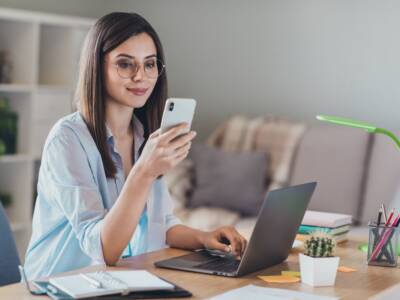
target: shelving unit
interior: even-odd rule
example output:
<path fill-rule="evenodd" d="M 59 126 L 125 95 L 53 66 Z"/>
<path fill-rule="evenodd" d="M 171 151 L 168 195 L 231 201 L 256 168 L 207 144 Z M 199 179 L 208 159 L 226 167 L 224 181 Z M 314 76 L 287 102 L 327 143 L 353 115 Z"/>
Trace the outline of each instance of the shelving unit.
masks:
<path fill-rule="evenodd" d="M 58 119 L 72 112 L 72 99 L 77 78 L 79 57 L 83 41 L 94 20 L 85 18 L 39 13 L 6 8 L 0 8 L 0 50 L 5 50 L 9 53 L 12 66 L 12 82 L 8 84 L 0 83 L 0 97 L 7 97 L 12 110 L 18 113 L 18 128 L 17 151 L 16 155 L 8 155 L 0 156 L 0 191 L 12 194 L 12 205 L 6 209 L 16 241 L 21 260 L 23 260 L 31 232 L 32 213 L 35 191 L 36 167 L 40 159 L 44 142 L 51 128 Z"/>

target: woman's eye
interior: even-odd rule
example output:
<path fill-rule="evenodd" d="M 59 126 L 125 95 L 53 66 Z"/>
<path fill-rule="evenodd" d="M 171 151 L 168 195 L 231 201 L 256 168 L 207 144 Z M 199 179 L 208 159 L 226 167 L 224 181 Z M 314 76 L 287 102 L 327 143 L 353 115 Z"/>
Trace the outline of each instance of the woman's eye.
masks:
<path fill-rule="evenodd" d="M 146 62 L 145 65 L 146 70 L 147 69 L 151 69 L 155 68 L 156 64 L 155 62 Z"/>
<path fill-rule="evenodd" d="M 133 67 L 133 64 L 129 62 L 117 62 L 117 64 L 118 68 L 123 69 L 128 69 Z"/>

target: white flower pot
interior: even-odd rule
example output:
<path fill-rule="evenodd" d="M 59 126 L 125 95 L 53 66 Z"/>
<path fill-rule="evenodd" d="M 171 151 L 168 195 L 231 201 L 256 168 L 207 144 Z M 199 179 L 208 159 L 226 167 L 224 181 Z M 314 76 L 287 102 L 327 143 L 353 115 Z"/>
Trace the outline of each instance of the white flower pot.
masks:
<path fill-rule="evenodd" d="M 326 257 L 316 258 L 305 255 L 300 252 L 299 258 L 301 277 L 302 282 L 315 287 L 320 286 L 333 286 L 335 282 L 337 271 L 339 264 L 339 257 Z"/>

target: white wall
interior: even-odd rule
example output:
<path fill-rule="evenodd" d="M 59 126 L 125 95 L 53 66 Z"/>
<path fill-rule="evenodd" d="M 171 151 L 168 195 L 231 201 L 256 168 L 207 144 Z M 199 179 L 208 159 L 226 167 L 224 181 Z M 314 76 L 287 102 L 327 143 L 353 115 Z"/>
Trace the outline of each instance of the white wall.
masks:
<path fill-rule="evenodd" d="M 326 1 L 322 0 L 304 1 L 287 0 L 251 1 L 216 1 L 161 0 L 137 2 L 136 8 L 155 26 L 162 38 L 166 52 L 172 96 L 191 96 L 198 99 L 199 105 L 195 125 L 203 135 L 208 132 L 225 117 L 241 112 L 251 115 L 276 114 L 299 120 L 313 120 L 317 113 L 334 114 L 368 120 L 382 126 L 400 129 L 400 1 L 336 0 Z"/>
<path fill-rule="evenodd" d="M 98 0 L 38 1 L 8 1 L 0 0 L 0 5 L 98 17 L 111 10 L 138 11 L 153 24 L 162 39 L 166 53 L 171 96 L 195 97 L 199 103 L 194 125 L 200 134 L 200 139 L 205 136 L 226 117 L 236 113 L 244 113 L 252 116 L 270 114 L 287 116 L 292 119 L 310 121 L 319 113 L 334 114 L 367 120 L 382 126 L 400 129 L 400 34 L 400 1 L 392 0 L 258 0 L 241 1 L 203 0 L 161 0 L 139 1 L 117 0 L 112 1 Z"/>

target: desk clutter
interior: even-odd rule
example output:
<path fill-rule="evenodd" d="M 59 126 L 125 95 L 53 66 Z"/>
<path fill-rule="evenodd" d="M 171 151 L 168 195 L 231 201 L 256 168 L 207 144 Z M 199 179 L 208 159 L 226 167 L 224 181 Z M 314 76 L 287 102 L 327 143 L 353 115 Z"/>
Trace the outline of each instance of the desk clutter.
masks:
<path fill-rule="evenodd" d="M 298 231 L 297 239 L 304 241 L 306 239 L 312 234 L 316 232 L 321 232 L 329 234 L 337 244 L 346 241 L 348 238 L 348 233 L 350 229 L 352 222 L 352 217 L 351 215 L 332 213 L 323 212 L 307 210 Z"/>
<path fill-rule="evenodd" d="M 397 266 L 399 246 L 398 239 L 399 241 L 399 234 L 400 214 L 393 208 L 388 215 L 385 206 L 382 204 L 377 215 L 377 221 L 369 221 L 369 231 L 368 254 L 367 259 L 368 265 L 395 267 Z"/>

